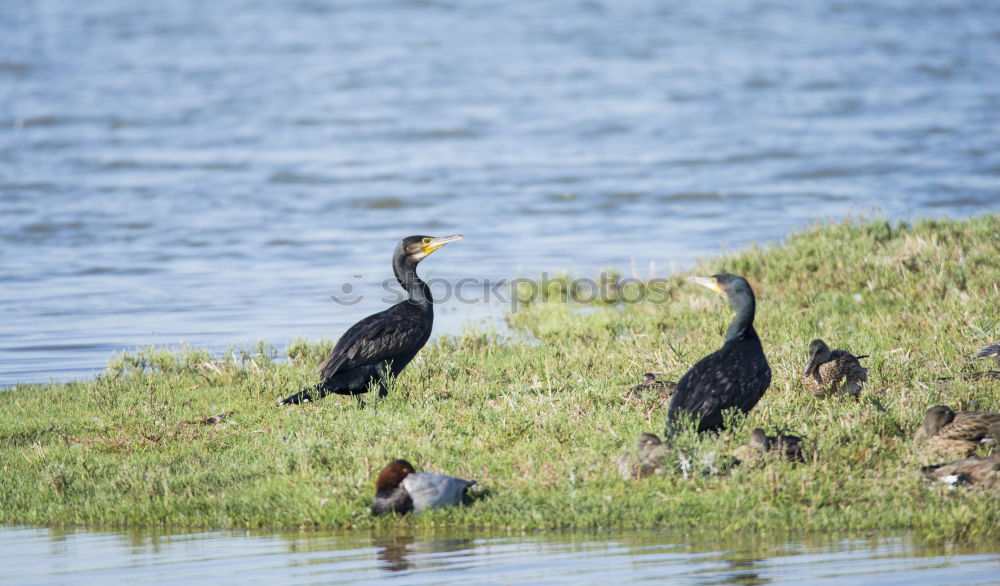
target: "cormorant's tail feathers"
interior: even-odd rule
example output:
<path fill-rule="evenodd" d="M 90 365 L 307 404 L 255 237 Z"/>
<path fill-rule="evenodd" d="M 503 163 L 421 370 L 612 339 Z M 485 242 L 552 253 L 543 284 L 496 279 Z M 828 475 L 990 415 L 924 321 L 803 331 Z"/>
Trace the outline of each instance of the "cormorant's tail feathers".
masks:
<path fill-rule="evenodd" d="M 328 394 L 323 383 L 318 384 L 304 389 L 279 401 L 279 405 L 300 404 L 318 400 Z"/>

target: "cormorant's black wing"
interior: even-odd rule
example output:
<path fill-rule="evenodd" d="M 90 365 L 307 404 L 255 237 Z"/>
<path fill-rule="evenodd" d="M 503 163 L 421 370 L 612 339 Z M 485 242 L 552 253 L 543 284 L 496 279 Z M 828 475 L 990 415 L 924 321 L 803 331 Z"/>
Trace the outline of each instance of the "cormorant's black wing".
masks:
<path fill-rule="evenodd" d="M 746 412 L 753 408 L 769 385 L 772 376 L 758 339 L 742 339 L 728 342 L 719 350 L 705 357 L 693 366 L 678 383 L 668 408 L 668 421 L 675 421 L 684 412 L 695 418 L 700 417 L 699 431 L 720 428 L 723 424 L 722 411 L 734 407 Z"/>
<path fill-rule="evenodd" d="M 411 351 L 424 340 L 429 332 L 429 324 L 414 312 L 407 311 L 404 302 L 386 310 L 366 317 L 349 328 L 339 339 L 327 360 L 317 370 L 324 380 L 340 372 L 340 371 L 393 358 Z"/>

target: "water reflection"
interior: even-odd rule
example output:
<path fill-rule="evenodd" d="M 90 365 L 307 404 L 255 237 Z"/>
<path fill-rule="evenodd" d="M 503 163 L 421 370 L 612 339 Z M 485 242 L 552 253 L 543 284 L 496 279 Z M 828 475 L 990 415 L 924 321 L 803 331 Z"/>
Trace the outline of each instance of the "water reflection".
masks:
<path fill-rule="evenodd" d="M 747 558 L 739 558 L 735 559 L 727 560 L 728 565 L 727 572 L 733 572 L 718 583 L 724 584 L 764 584 L 771 583 L 772 580 L 762 577 L 758 572 L 754 571 L 761 559 Z"/>
<path fill-rule="evenodd" d="M 475 544 L 474 540 L 465 538 L 420 540 L 411 535 L 395 535 L 388 537 L 372 537 L 371 544 L 376 550 L 377 559 L 382 563 L 380 567 L 386 571 L 397 572 L 419 568 L 426 570 L 460 563 L 462 559 L 470 557 Z M 433 555 L 433 554 L 450 553 L 454 555 Z"/>
<path fill-rule="evenodd" d="M 135 583 L 189 583 L 271 581 L 290 584 L 395 581 L 408 584 L 485 583 L 507 582 L 590 583 L 662 581 L 696 584 L 753 584 L 831 582 L 894 582 L 912 584 L 988 582 L 1000 573 L 998 543 L 922 543 L 903 535 L 872 536 L 860 539 L 833 535 L 746 535 L 721 541 L 716 534 L 669 531 L 556 532 L 519 535 L 461 531 L 416 535 L 400 531 L 368 533 L 354 532 L 179 532 L 139 530 L 116 532 L 6 527 L 0 529 L 0 565 L 10 583 L 35 584 L 71 581 L 78 584 Z"/>
<path fill-rule="evenodd" d="M 374 547 L 379 548 L 378 554 L 378 559 L 384 563 L 383 568 L 390 571 L 400 571 L 409 569 L 414 566 L 407 560 L 408 549 L 414 540 L 412 537 L 399 536 L 390 538 L 375 538 L 371 541 Z"/>

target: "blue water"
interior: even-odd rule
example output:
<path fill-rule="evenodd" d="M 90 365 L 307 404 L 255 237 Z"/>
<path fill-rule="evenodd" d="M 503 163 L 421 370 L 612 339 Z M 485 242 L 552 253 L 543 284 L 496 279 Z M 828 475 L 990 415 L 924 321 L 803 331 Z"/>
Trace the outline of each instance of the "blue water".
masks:
<path fill-rule="evenodd" d="M 62 583 L 83 584 L 203 584 L 236 583 L 327 584 L 388 583 L 411 584 L 592 584 L 625 583 L 728 584 L 887 584 L 936 586 L 946 584 L 996 584 L 1000 571 L 1000 554 L 986 545 L 925 544 L 903 536 L 853 538 L 804 536 L 759 537 L 752 535 L 724 541 L 706 533 L 649 532 L 565 532 L 507 536 L 469 532 L 424 536 L 351 533 L 294 533 L 210 532 L 188 533 L 141 531 L 121 532 L 15 528 L 0 528 L 0 567 L 5 568 L 2 580 L 21 585 Z"/>
<path fill-rule="evenodd" d="M 586 275 L 611 266 L 642 276 L 690 266 L 695 258 L 756 240 L 775 240 L 816 220 L 877 213 L 894 219 L 1000 213 L 1000 11 L 993 0 L 859 2 L 572 0 L 542 2 L 399 0 L 266 2 L 233 0 L 138 3 L 127 0 L 24 0 L 0 5 L 0 384 L 90 376 L 113 352 L 141 345 L 190 343 L 215 349 L 265 340 L 281 346 L 294 336 L 335 338 L 349 323 L 386 305 L 381 287 L 394 243 L 405 234 L 464 234 L 467 239 L 439 251 L 421 266 L 424 275 L 450 282 L 466 277 L 499 279 L 569 268 Z M 499 321 L 504 305 L 448 300 L 439 307 L 437 332 Z M 364 298 L 354 307 L 339 306 L 329 298 L 346 284 Z"/>

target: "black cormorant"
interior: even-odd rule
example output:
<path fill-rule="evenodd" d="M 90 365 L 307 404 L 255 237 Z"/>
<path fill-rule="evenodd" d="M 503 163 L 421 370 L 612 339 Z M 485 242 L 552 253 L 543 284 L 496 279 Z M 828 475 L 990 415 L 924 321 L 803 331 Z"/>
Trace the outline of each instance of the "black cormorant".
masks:
<path fill-rule="evenodd" d="M 338 341 L 327 360 L 318 369 L 323 381 L 282 400 L 281 404 L 292 404 L 319 399 L 329 394 L 355 395 L 368 392 L 374 384 L 378 386 L 380 396 L 387 394 L 386 375 L 397 376 L 413 358 L 430 337 L 433 321 L 433 303 L 429 288 L 416 274 L 416 265 L 434 251 L 451 242 L 463 239 L 461 235 L 438 238 L 418 235 L 405 238 L 397 244 L 393 256 L 393 270 L 397 280 L 408 295 L 407 299 L 381 312 L 366 317 L 348 329 Z"/>
<path fill-rule="evenodd" d="M 679 381 L 668 408 L 667 419 L 667 435 L 671 434 L 676 423 L 685 416 L 697 420 L 699 432 L 724 427 L 723 411 L 735 408 L 746 414 L 756 405 L 770 384 L 771 372 L 753 323 L 755 312 L 755 296 L 749 284 L 743 277 L 730 274 L 718 274 L 711 277 L 688 277 L 690 281 L 700 284 L 726 297 L 735 311 L 735 316 L 726 333 L 722 348 L 698 361 Z"/>

